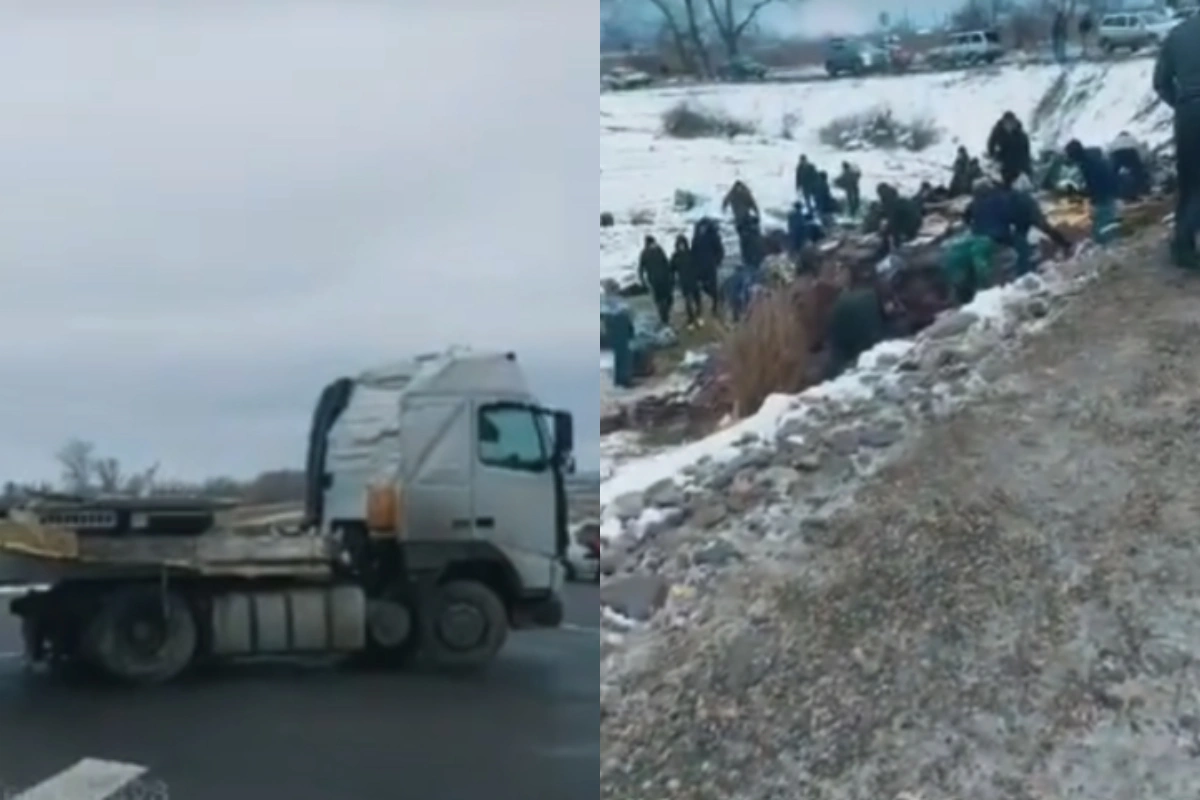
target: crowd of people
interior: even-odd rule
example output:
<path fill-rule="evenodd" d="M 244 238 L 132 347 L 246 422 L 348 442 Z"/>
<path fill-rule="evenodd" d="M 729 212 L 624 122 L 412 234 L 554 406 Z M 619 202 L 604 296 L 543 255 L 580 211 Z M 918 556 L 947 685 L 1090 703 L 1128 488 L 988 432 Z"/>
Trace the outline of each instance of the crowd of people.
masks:
<path fill-rule="evenodd" d="M 802 154 L 794 170 L 795 201 L 788 214 L 786 231 L 763 232 L 760 209 L 748 185 L 737 179 L 722 200 L 721 211 L 730 215 L 738 243 L 738 259 L 732 271 L 721 281 L 726 254 L 719 220 L 706 216 L 696 223 L 690 236 L 678 234 L 669 256 L 653 236 L 646 236 L 637 269 L 652 298 L 662 326 L 670 326 L 677 290 L 683 300 L 686 326 L 703 325 L 706 317 L 740 321 L 765 280 L 763 264 L 771 256 L 785 256 L 797 276 L 813 269 L 804 256 L 809 245 L 825 238 L 839 221 L 858 221 L 880 241 L 866 264 L 850 268 L 850 286 L 840 294 L 830 315 L 825 343 L 829 349 L 828 376 L 834 376 L 884 338 L 912 333 L 914 325 L 928 324 L 931 313 L 907 314 L 904 282 L 912 278 L 894 265 L 903 262 L 905 247 L 919 236 L 928 205 L 956 197 L 970 197 L 962 216 L 966 231 L 940 252 L 937 267 L 946 306 L 970 302 L 976 292 L 1005 278 L 994 270 L 997 252 L 1007 249 L 1015 256 L 1011 277 L 1027 274 L 1038 267 L 1029 234 L 1036 229 L 1065 255 L 1075 244 L 1048 221 L 1035 194 L 1034 158 L 1029 137 L 1017 115 L 1007 111 L 996 123 L 985 145 L 985 162 L 959 147 L 946 185 L 924 184 L 910 197 L 884 181 L 875 186 L 875 201 L 864 210 L 860 190 L 861 170 L 846 161 L 834 180 Z M 1154 75 L 1154 91 L 1175 113 L 1177 209 L 1171 255 L 1176 266 L 1200 271 L 1195 238 L 1200 226 L 1200 63 L 1188 46 L 1200 36 L 1200 15 L 1174 27 L 1161 48 Z M 1092 241 L 1105 246 L 1118 231 L 1118 203 L 1138 200 L 1153 191 L 1146 151 L 1131 135 L 1123 133 L 1106 148 L 1071 139 L 1042 172 L 1041 189 L 1053 184 L 1064 168 L 1073 167 L 1079 177 L 1078 190 L 1089 206 Z M 619 386 L 633 385 L 632 325 L 627 308 L 616 301 L 616 286 L 606 286 L 605 333 L 614 355 L 614 382 Z"/>

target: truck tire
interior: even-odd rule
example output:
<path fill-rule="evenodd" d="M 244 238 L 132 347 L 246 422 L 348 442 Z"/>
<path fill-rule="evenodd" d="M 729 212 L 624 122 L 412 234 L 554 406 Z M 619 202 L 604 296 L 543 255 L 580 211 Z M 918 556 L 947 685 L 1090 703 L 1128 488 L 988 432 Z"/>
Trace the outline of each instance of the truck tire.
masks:
<path fill-rule="evenodd" d="M 363 660 L 364 664 L 371 667 L 400 668 L 410 665 L 420 652 L 421 637 L 417 619 L 409 603 L 397 598 L 382 597 L 368 601 L 366 627 L 367 645 Z"/>
<path fill-rule="evenodd" d="M 421 614 L 422 643 L 432 663 L 438 667 L 452 669 L 476 669 L 486 665 L 492 661 L 505 642 L 508 632 L 507 611 L 502 601 L 492 589 L 480 582 L 468 580 L 454 580 L 436 587 Z"/>
<path fill-rule="evenodd" d="M 188 603 L 176 592 L 156 586 L 138 586 L 116 590 L 102 597 L 99 610 L 87 625 L 83 646 L 87 659 L 108 676 L 129 684 L 143 685 L 165 683 L 185 671 L 192 662 L 197 650 L 198 634 L 196 620 Z"/>

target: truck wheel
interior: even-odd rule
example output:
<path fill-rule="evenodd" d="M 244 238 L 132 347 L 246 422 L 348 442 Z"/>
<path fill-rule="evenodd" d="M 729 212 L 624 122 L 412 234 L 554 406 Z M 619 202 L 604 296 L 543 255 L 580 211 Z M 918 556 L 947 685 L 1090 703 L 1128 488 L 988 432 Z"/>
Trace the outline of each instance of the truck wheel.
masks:
<path fill-rule="evenodd" d="M 386 597 L 368 601 L 366 625 L 367 645 L 364 662 L 371 666 L 394 668 L 407 666 L 414 661 L 420 649 L 421 638 L 410 605 L 402 600 Z"/>
<path fill-rule="evenodd" d="M 84 645 L 86 656 L 104 673 L 123 682 L 133 684 L 151 684 L 164 683 L 179 675 L 190 665 L 197 650 L 198 635 L 195 617 L 186 601 L 175 592 L 147 586 L 118 590 L 102 598 L 99 611 L 88 624 Z"/>
<path fill-rule="evenodd" d="M 481 667 L 491 662 L 506 640 L 508 631 L 507 611 L 500 598 L 487 585 L 474 581 L 450 581 L 435 588 L 423 614 L 423 643 L 432 662 L 439 667 L 455 669 L 467 669 Z"/>

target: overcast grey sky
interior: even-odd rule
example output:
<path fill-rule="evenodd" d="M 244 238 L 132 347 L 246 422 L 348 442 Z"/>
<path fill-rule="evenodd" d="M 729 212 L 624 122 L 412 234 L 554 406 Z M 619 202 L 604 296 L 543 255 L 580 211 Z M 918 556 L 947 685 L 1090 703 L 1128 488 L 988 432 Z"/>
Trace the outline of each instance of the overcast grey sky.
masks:
<path fill-rule="evenodd" d="M 583 462 L 595 463 L 599 393 L 594 277 L 597 142 L 593 72 L 598 39 L 594 7 L 574 3 L 480 2 L 173 2 L 184 10 L 165 13 L 139 3 L 51 3 L 30 11 L 0 10 L 0 276 L 0 410 L 0 478 L 58 477 L 52 454 L 69 436 L 82 436 L 133 465 L 160 459 L 167 475 L 250 474 L 265 468 L 301 464 L 311 406 L 323 384 L 342 373 L 453 343 L 518 350 L 545 400 L 576 412 Z"/>

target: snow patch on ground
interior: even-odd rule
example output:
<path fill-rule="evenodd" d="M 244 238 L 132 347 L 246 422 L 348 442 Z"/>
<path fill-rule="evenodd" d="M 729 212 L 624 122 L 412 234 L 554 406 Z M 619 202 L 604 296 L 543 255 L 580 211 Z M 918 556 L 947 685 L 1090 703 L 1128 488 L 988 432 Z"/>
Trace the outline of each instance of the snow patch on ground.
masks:
<path fill-rule="evenodd" d="M 944 180 L 956 148 L 961 144 L 978 153 L 998 116 L 1011 109 L 1025 120 L 1037 147 L 1060 146 L 1070 135 L 1104 145 L 1124 129 L 1152 145 L 1169 136 L 1169 113 L 1150 92 L 1152 59 L 1107 64 L 1081 64 L 1066 68 L 1044 65 L 964 72 L 793 84 L 710 86 L 608 94 L 601 96 L 601 207 L 617 215 L 617 225 L 601 230 L 601 275 L 627 275 L 647 232 L 667 241 L 703 214 L 719 213 L 719 197 L 736 177 L 747 181 L 765 209 L 784 208 L 792 201 L 792 168 L 801 152 L 831 172 L 847 157 L 863 170 L 865 188 L 885 179 L 913 189 L 921 180 Z M 759 413 L 699 442 L 641 458 L 636 436 L 602 437 L 601 468 L 608 477 L 601 487 L 602 503 L 627 491 L 637 491 L 705 457 L 720 459 L 739 452 L 734 443 L 744 438 L 769 436 L 782 416 L 796 412 L 796 397 L 771 397 Z M 831 119 L 889 105 L 897 114 L 937 119 L 943 135 L 937 144 L 920 154 L 876 151 L 833 152 L 818 142 L 818 130 Z M 671 139 L 660 136 L 661 113 L 685 99 L 756 122 L 760 135 L 732 139 Z M 628 392 L 613 390 L 607 376 L 602 381 L 602 405 L 687 388 L 681 376 Z M 984 320 L 998 320 L 1016 288 L 1009 286 L 981 293 L 969 310 Z M 808 399 L 861 396 L 870 389 L 854 373 L 809 390 Z M 860 370 L 872 370 L 878 357 L 901 357 L 911 343 L 889 342 L 860 359 Z M 672 207 L 676 188 L 695 192 L 706 198 L 697 209 L 681 212 Z M 1052 89 L 1059 100 L 1052 113 L 1037 113 L 1042 100 Z M 629 216 L 634 211 L 651 211 L 653 223 L 632 226 Z M 798 117 L 791 141 L 779 135 L 786 117 Z M 601 354 L 601 373 L 611 372 L 611 356 Z"/>
<path fill-rule="evenodd" d="M 793 168 L 801 152 L 834 176 L 845 159 L 861 168 L 865 193 L 881 180 L 912 190 L 923 180 L 944 181 L 959 144 L 978 154 L 998 116 L 1010 109 L 1024 120 L 1036 147 L 1060 147 L 1072 137 L 1103 146 L 1124 130 L 1153 145 L 1169 137 L 1169 112 L 1154 97 L 1151 88 L 1152 59 L 1105 64 L 1078 64 L 1066 68 L 1044 65 L 904 77 L 875 77 L 801 84 L 725 85 L 607 94 L 600 97 L 601 209 L 615 214 L 616 225 L 600 230 L 600 276 L 620 278 L 630 272 L 646 233 L 668 242 L 704 214 L 719 214 L 719 200 L 735 178 L 747 181 L 763 209 L 784 209 L 794 200 Z M 900 151 L 837 151 L 819 143 L 819 130 L 831 120 L 887 105 L 897 117 L 935 119 L 941 133 L 938 143 L 919 153 Z M 662 113 L 684 100 L 754 122 L 759 134 L 731 139 L 672 139 L 660 135 Z M 704 201 L 688 212 L 673 207 L 677 188 L 697 193 Z M 1058 101 L 1050 113 L 1039 113 L 1039 104 L 1053 88 Z M 651 214 L 653 222 L 635 226 L 630 220 L 634 212 Z M 797 120 L 790 139 L 781 136 L 787 119 Z"/>

